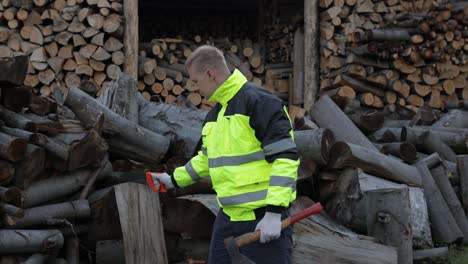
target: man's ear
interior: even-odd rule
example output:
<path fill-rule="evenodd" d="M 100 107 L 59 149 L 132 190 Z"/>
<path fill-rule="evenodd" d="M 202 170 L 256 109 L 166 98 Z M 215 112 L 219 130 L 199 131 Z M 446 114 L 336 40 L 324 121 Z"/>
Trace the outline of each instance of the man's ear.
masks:
<path fill-rule="evenodd" d="M 215 80 L 215 73 L 213 69 L 209 68 L 206 70 L 206 72 L 210 80 Z"/>

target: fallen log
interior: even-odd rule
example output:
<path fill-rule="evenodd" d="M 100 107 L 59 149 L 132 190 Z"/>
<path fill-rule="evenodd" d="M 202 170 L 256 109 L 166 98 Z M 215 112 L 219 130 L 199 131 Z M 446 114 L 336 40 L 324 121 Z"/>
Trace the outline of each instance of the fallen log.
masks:
<path fill-rule="evenodd" d="M 27 208 L 42 204 L 49 201 L 71 194 L 83 188 L 92 172 L 90 169 L 81 169 L 66 173 L 60 176 L 46 179 L 32 183 L 23 193 L 23 198 L 22 207 Z M 112 165 L 108 162 L 105 169 L 101 173 L 99 177 L 104 178 L 112 173 Z"/>
<path fill-rule="evenodd" d="M 363 172 L 359 169 L 353 168 L 349 168 L 342 171 L 338 177 L 331 192 L 332 197 L 324 203 L 328 213 L 335 219 L 344 225 L 360 233 L 367 233 L 367 227 L 366 221 L 368 215 L 366 205 L 369 191 L 393 188 L 407 188 L 405 185 L 399 184 L 372 176 Z M 413 247 L 418 248 L 427 248 L 433 246 L 427 207 L 423 192 L 421 188 L 409 187 L 409 194 L 411 209 L 411 222 L 413 238 Z"/>
<path fill-rule="evenodd" d="M 426 249 L 413 251 L 413 260 L 415 264 L 432 263 L 447 263 L 448 261 L 449 255 L 449 251 L 448 247 L 440 247 L 438 248 Z"/>
<path fill-rule="evenodd" d="M 432 126 L 437 127 L 446 127 L 463 128 L 467 128 L 468 126 L 468 114 L 467 112 L 462 110 L 454 109 L 455 110 L 451 110 L 445 115 L 433 124 Z"/>
<path fill-rule="evenodd" d="M 104 264 L 108 263 L 121 264 L 125 264 L 124 246 L 122 240 L 106 240 L 102 241 L 98 241 L 96 245 L 96 264 Z"/>
<path fill-rule="evenodd" d="M 468 151 L 468 139 L 467 135 L 455 132 L 445 131 L 441 131 L 433 129 L 429 130 L 429 127 L 405 127 L 401 129 L 401 141 L 406 141 L 417 145 L 421 143 L 419 138 L 429 131 L 433 134 L 437 135 L 440 139 L 442 141 L 446 144 L 457 153 L 459 152 L 463 153 Z"/>
<path fill-rule="evenodd" d="M 376 148 L 362 133 L 349 119 L 339 108 L 327 95 L 323 95 L 320 100 L 315 103 L 313 108 L 311 114 L 315 121 L 321 128 L 325 128 L 330 129 L 333 133 L 337 141 L 343 141 L 358 145 L 367 149 L 372 150 L 378 152 Z"/>
<path fill-rule="evenodd" d="M 367 225 L 368 235 L 374 237 L 386 245 L 396 247 L 398 252 L 398 263 L 407 263 L 411 264 L 413 262 L 412 251 L 412 230 L 410 222 L 410 211 L 409 190 L 406 188 L 400 188 L 396 189 L 384 189 L 368 191 L 367 210 L 368 215 L 367 220 Z"/>
<path fill-rule="evenodd" d="M 378 147 L 383 154 L 390 154 L 395 156 L 407 162 L 414 162 L 417 158 L 417 151 L 414 145 L 410 143 L 406 142 L 396 142 L 392 143 L 387 143 L 379 144 Z"/>
<path fill-rule="evenodd" d="M 418 170 L 422 180 L 422 185 L 428 206 L 429 216 L 431 221 L 433 238 L 435 243 L 452 243 L 463 239 L 463 234 L 459 228 L 445 201 L 432 176 L 424 160 L 418 162 L 415 166 Z"/>
<path fill-rule="evenodd" d="M 59 251 L 63 245 L 64 239 L 62 235 L 59 230 L 0 230 L 0 245 L 2 245 L 0 248 L 0 254 L 11 254 L 34 253 L 55 253 Z"/>
<path fill-rule="evenodd" d="M 69 91 L 66 97 L 65 102 L 82 122 L 87 126 L 93 126 L 96 122 L 96 113 L 103 113 L 104 117 L 104 132 L 119 135 L 129 142 L 138 146 L 145 146 L 152 150 L 152 152 L 147 154 L 157 160 L 161 160 L 167 152 L 169 145 L 169 140 L 163 136 L 152 132 L 118 115 L 85 93 L 78 89 L 72 87 Z"/>
<path fill-rule="evenodd" d="M 458 198 L 447 177 L 446 171 L 442 165 L 440 165 L 430 170 L 432 175 L 453 216 L 458 226 L 462 232 L 465 238 L 465 243 L 468 243 L 468 219 Z"/>
<path fill-rule="evenodd" d="M 357 145 L 343 142 L 339 142 L 334 144 L 331 150 L 330 161 L 329 163 L 332 168 L 338 169 L 353 166 L 357 166 L 366 172 L 385 179 L 406 184 L 410 186 L 421 186 L 421 179 L 417 170 L 413 167 L 381 153 L 377 151 L 373 151 Z"/>
<path fill-rule="evenodd" d="M 296 143 L 299 154 L 302 159 L 310 159 L 316 162 L 321 165 L 326 165 L 328 161 L 331 146 L 335 143 L 333 133 L 328 129 L 318 129 L 316 130 L 309 130 L 295 131 L 294 134 L 295 143 Z"/>
<path fill-rule="evenodd" d="M 35 225 L 45 224 L 48 219 L 78 218 L 89 217 L 91 212 L 90 209 L 89 204 L 87 200 L 78 200 L 75 201 L 58 204 L 49 205 L 27 209 L 24 212 L 24 217 L 16 220 L 16 224 L 13 225 L 14 228 L 20 228 L 31 227 Z"/>
<path fill-rule="evenodd" d="M 468 155 L 460 155 L 462 156 L 457 156 L 457 169 L 460 180 L 460 183 L 462 202 L 465 213 L 468 214 Z"/>

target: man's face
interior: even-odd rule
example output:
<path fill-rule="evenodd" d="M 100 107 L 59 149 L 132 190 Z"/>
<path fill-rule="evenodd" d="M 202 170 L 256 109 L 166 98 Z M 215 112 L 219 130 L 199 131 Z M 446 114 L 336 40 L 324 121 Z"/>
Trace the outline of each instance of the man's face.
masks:
<path fill-rule="evenodd" d="M 215 81 L 214 74 L 213 70 L 209 69 L 210 68 L 203 70 L 205 71 L 198 72 L 191 67 L 189 70 L 190 79 L 195 83 L 198 90 L 203 97 L 208 98 L 212 95 L 217 88 L 217 85 Z"/>

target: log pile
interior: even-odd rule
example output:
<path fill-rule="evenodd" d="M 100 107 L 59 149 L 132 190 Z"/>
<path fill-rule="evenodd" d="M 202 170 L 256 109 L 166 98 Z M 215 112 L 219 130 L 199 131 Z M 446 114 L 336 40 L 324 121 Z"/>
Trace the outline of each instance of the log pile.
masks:
<path fill-rule="evenodd" d="M 1 2 L 0 7 L 2 18 L 0 24 L 1 37 L 0 42 L 0 58 L 7 58 L 20 55 L 29 55 L 28 74 L 23 84 L 34 89 L 35 93 L 48 96 L 57 88 L 76 88 L 80 87 L 93 95 L 100 94 L 99 90 L 104 87 L 112 80 L 117 79 L 123 65 L 124 57 L 122 40 L 123 36 L 122 1 L 92 0 L 67 1 L 63 0 L 45 1 L 26 1 L 6 0 Z"/>
<path fill-rule="evenodd" d="M 360 0 L 356 1 L 320 0 L 321 81 L 320 88 L 322 94 L 327 94 L 333 98 L 356 98 L 365 106 L 393 111 L 397 108 L 405 108 L 417 113 L 425 103 L 433 108 L 442 110 L 460 107 L 468 95 L 467 74 L 468 56 L 466 43 L 467 39 L 466 31 L 468 8 L 465 2 L 422 0 L 418 1 L 407 1 L 403 0 L 383 1 Z"/>

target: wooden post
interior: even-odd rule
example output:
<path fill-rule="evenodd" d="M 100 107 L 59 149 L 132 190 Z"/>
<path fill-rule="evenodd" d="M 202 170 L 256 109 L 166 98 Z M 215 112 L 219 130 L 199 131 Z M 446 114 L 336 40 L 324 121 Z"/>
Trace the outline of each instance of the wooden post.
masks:
<path fill-rule="evenodd" d="M 123 3 L 124 21 L 125 19 L 124 32 L 124 52 L 125 56 L 124 67 L 125 72 L 130 75 L 133 79 L 137 80 L 138 76 L 138 27 L 138 19 L 139 21 L 138 12 L 138 1 L 124 0 Z"/>
<path fill-rule="evenodd" d="M 293 89 L 289 93 L 289 101 L 290 105 L 298 105 L 304 103 L 304 50 L 305 52 L 304 45 L 304 34 L 301 29 L 297 29 L 294 36 L 294 48 L 293 81 L 293 85 L 289 87 Z"/>
<path fill-rule="evenodd" d="M 466 214 L 468 214 L 468 155 L 459 155 L 461 156 L 457 156 L 457 168 L 460 181 L 461 193 L 462 199 L 462 203 Z"/>
<path fill-rule="evenodd" d="M 369 235 L 378 239 L 383 242 L 383 244 L 396 247 L 398 251 L 398 264 L 412 263 L 412 229 L 410 223 L 410 214 L 409 192 L 407 188 L 402 189 L 385 189 L 369 191 L 368 193 L 367 208 L 368 215 L 367 220 L 367 230 Z"/>
<path fill-rule="evenodd" d="M 162 219 L 159 201 L 159 196 L 151 191 L 147 186 L 135 183 L 126 183 L 115 186 L 115 195 L 121 223 L 126 263 L 130 264 L 147 263 L 168 263 L 162 223 Z"/>
<path fill-rule="evenodd" d="M 318 44 L 319 46 L 318 14 L 318 1 L 314 0 L 304 0 L 304 108 L 310 113 L 316 99 L 319 87 L 319 61 L 320 57 Z"/>

